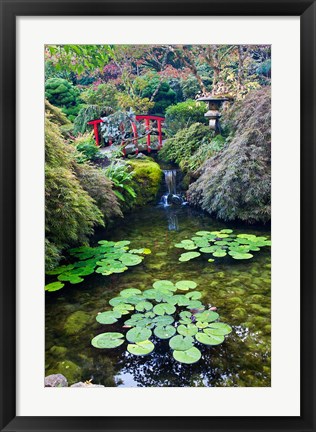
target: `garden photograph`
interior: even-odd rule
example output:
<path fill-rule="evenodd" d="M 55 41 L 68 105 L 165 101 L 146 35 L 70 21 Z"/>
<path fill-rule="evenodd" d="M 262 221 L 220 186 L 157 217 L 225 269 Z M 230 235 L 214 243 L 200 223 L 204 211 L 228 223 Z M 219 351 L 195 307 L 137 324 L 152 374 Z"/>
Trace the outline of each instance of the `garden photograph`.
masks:
<path fill-rule="evenodd" d="M 46 45 L 43 54 L 45 71 L 45 219 L 45 387 L 123 388 L 142 387 L 271 387 L 271 45 L 178 45 Z"/>

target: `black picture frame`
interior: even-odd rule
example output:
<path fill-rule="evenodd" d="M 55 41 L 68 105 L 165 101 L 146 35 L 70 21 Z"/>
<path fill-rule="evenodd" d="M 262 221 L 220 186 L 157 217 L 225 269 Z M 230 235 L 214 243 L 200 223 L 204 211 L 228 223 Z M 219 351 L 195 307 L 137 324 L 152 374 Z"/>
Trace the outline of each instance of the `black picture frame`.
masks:
<path fill-rule="evenodd" d="M 298 431 L 311 432 L 316 430 L 315 411 L 315 321 L 315 258 L 315 135 L 316 85 L 316 6 L 314 1 L 296 0 L 213 0 L 157 0 L 153 1 L 105 0 L 69 0 L 65 1 L 21 0 L 0 0 L 1 10 L 1 85 L 0 92 L 1 98 L 0 195 L 0 277 L 1 282 L 0 301 L 1 345 L 0 368 L 0 427 L 1 431 L 155 431 L 195 430 L 200 431 Z M 15 81 L 16 61 L 16 16 L 90 16 L 94 15 L 126 15 L 130 16 L 160 15 L 177 16 L 181 15 L 248 16 L 300 16 L 301 30 L 301 234 L 301 415 L 297 417 L 111 417 L 41 417 L 16 417 L 16 350 L 15 345 L 16 323 L 15 307 L 16 303 L 16 169 L 15 125 L 16 97 Z M 293 344 L 293 349 L 300 348 Z"/>

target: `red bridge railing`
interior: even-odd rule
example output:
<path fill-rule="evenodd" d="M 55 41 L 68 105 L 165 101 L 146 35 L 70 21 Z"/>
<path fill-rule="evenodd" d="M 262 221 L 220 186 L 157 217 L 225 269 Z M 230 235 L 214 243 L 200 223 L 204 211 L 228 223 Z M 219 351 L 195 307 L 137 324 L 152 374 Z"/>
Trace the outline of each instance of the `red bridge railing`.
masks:
<path fill-rule="evenodd" d="M 162 132 L 163 124 L 165 120 L 165 117 L 146 115 L 136 115 L 136 121 L 138 122 L 143 120 L 145 122 L 146 134 L 146 139 L 147 151 L 149 152 L 152 150 L 151 145 L 151 122 L 157 122 L 158 140 L 158 146 L 157 150 L 160 150 L 163 144 Z M 94 134 L 97 147 L 100 146 L 99 133 L 99 129 L 98 131 L 99 124 L 103 122 L 101 118 L 96 120 L 88 121 L 88 124 L 93 126 Z M 132 129 L 134 138 L 133 137 L 132 141 L 136 147 L 136 154 L 139 151 L 138 146 L 138 141 L 137 128 L 135 123 L 131 122 Z M 124 147 L 123 152 L 125 156 L 126 152 Z M 112 145 L 112 142 L 109 142 L 109 145 Z M 123 141 L 122 146 L 126 143 Z"/>

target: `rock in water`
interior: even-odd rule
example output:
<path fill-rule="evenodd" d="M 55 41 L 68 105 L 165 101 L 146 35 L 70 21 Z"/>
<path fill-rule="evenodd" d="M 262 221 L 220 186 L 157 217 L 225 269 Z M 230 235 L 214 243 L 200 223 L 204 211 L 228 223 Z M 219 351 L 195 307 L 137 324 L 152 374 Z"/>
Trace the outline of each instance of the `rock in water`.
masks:
<path fill-rule="evenodd" d="M 66 378 L 64 375 L 60 374 L 53 374 L 46 377 L 45 378 L 45 387 L 68 387 L 68 383 Z"/>

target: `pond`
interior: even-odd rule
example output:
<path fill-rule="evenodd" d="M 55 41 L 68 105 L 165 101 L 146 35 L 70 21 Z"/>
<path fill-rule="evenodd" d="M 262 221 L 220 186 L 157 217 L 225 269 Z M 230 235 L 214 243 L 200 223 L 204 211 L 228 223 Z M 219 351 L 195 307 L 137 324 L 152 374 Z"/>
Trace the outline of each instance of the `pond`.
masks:
<path fill-rule="evenodd" d="M 130 248 L 150 248 L 152 253 L 146 256 L 141 264 L 130 268 L 124 273 L 106 277 L 96 274 L 89 276 L 80 284 L 72 285 L 68 284 L 60 291 L 46 294 L 46 374 L 63 373 L 70 383 L 88 380 L 106 386 L 131 387 L 142 386 L 163 387 L 203 386 L 212 387 L 265 387 L 271 385 L 270 363 L 271 359 L 271 318 L 271 286 L 270 281 L 271 261 L 270 248 L 266 247 L 255 253 L 251 260 L 234 260 L 230 257 L 221 258 L 210 264 L 205 256 L 186 262 L 179 262 L 178 258 L 183 251 L 174 247 L 175 243 L 193 236 L 196 231 L 232 228 L 237 233 L 249 233 L 270 237 L 269 229 L 255 226 L 239 226 L 222 223 L 195 209 L 184 205 L 176 207 L 151 206 L 134 211 L 113 226 L 110 231 L 98 231 L 93 240 L 94 244 L 101 239 L 131 241 Z M 220 346 L 198 346 L 202 353 L 200 361 L 192 365 L 179 364 L 173 357 L 167 341 L 154 338 L 155 350 L 148 356 L 134 356 L 126 351 L 126 343 L 115 349 L 102 350 L 91 347 L 91 339 L 99 333 L 107 331 L 118 331 L 116 325 L 102 325 L 95 321 L 96 313 L 109 309 L 108 301 L 123 289 L 133 287 L 143 290 L 150 288 L 156 279 L 166 279 L 175 282 L 182 280 L 192 280 L 198 284 L 197 289 L 203 293 L 202 302 L 216 307 L 222 322 L 232 325 L 233 331 Z"/>

